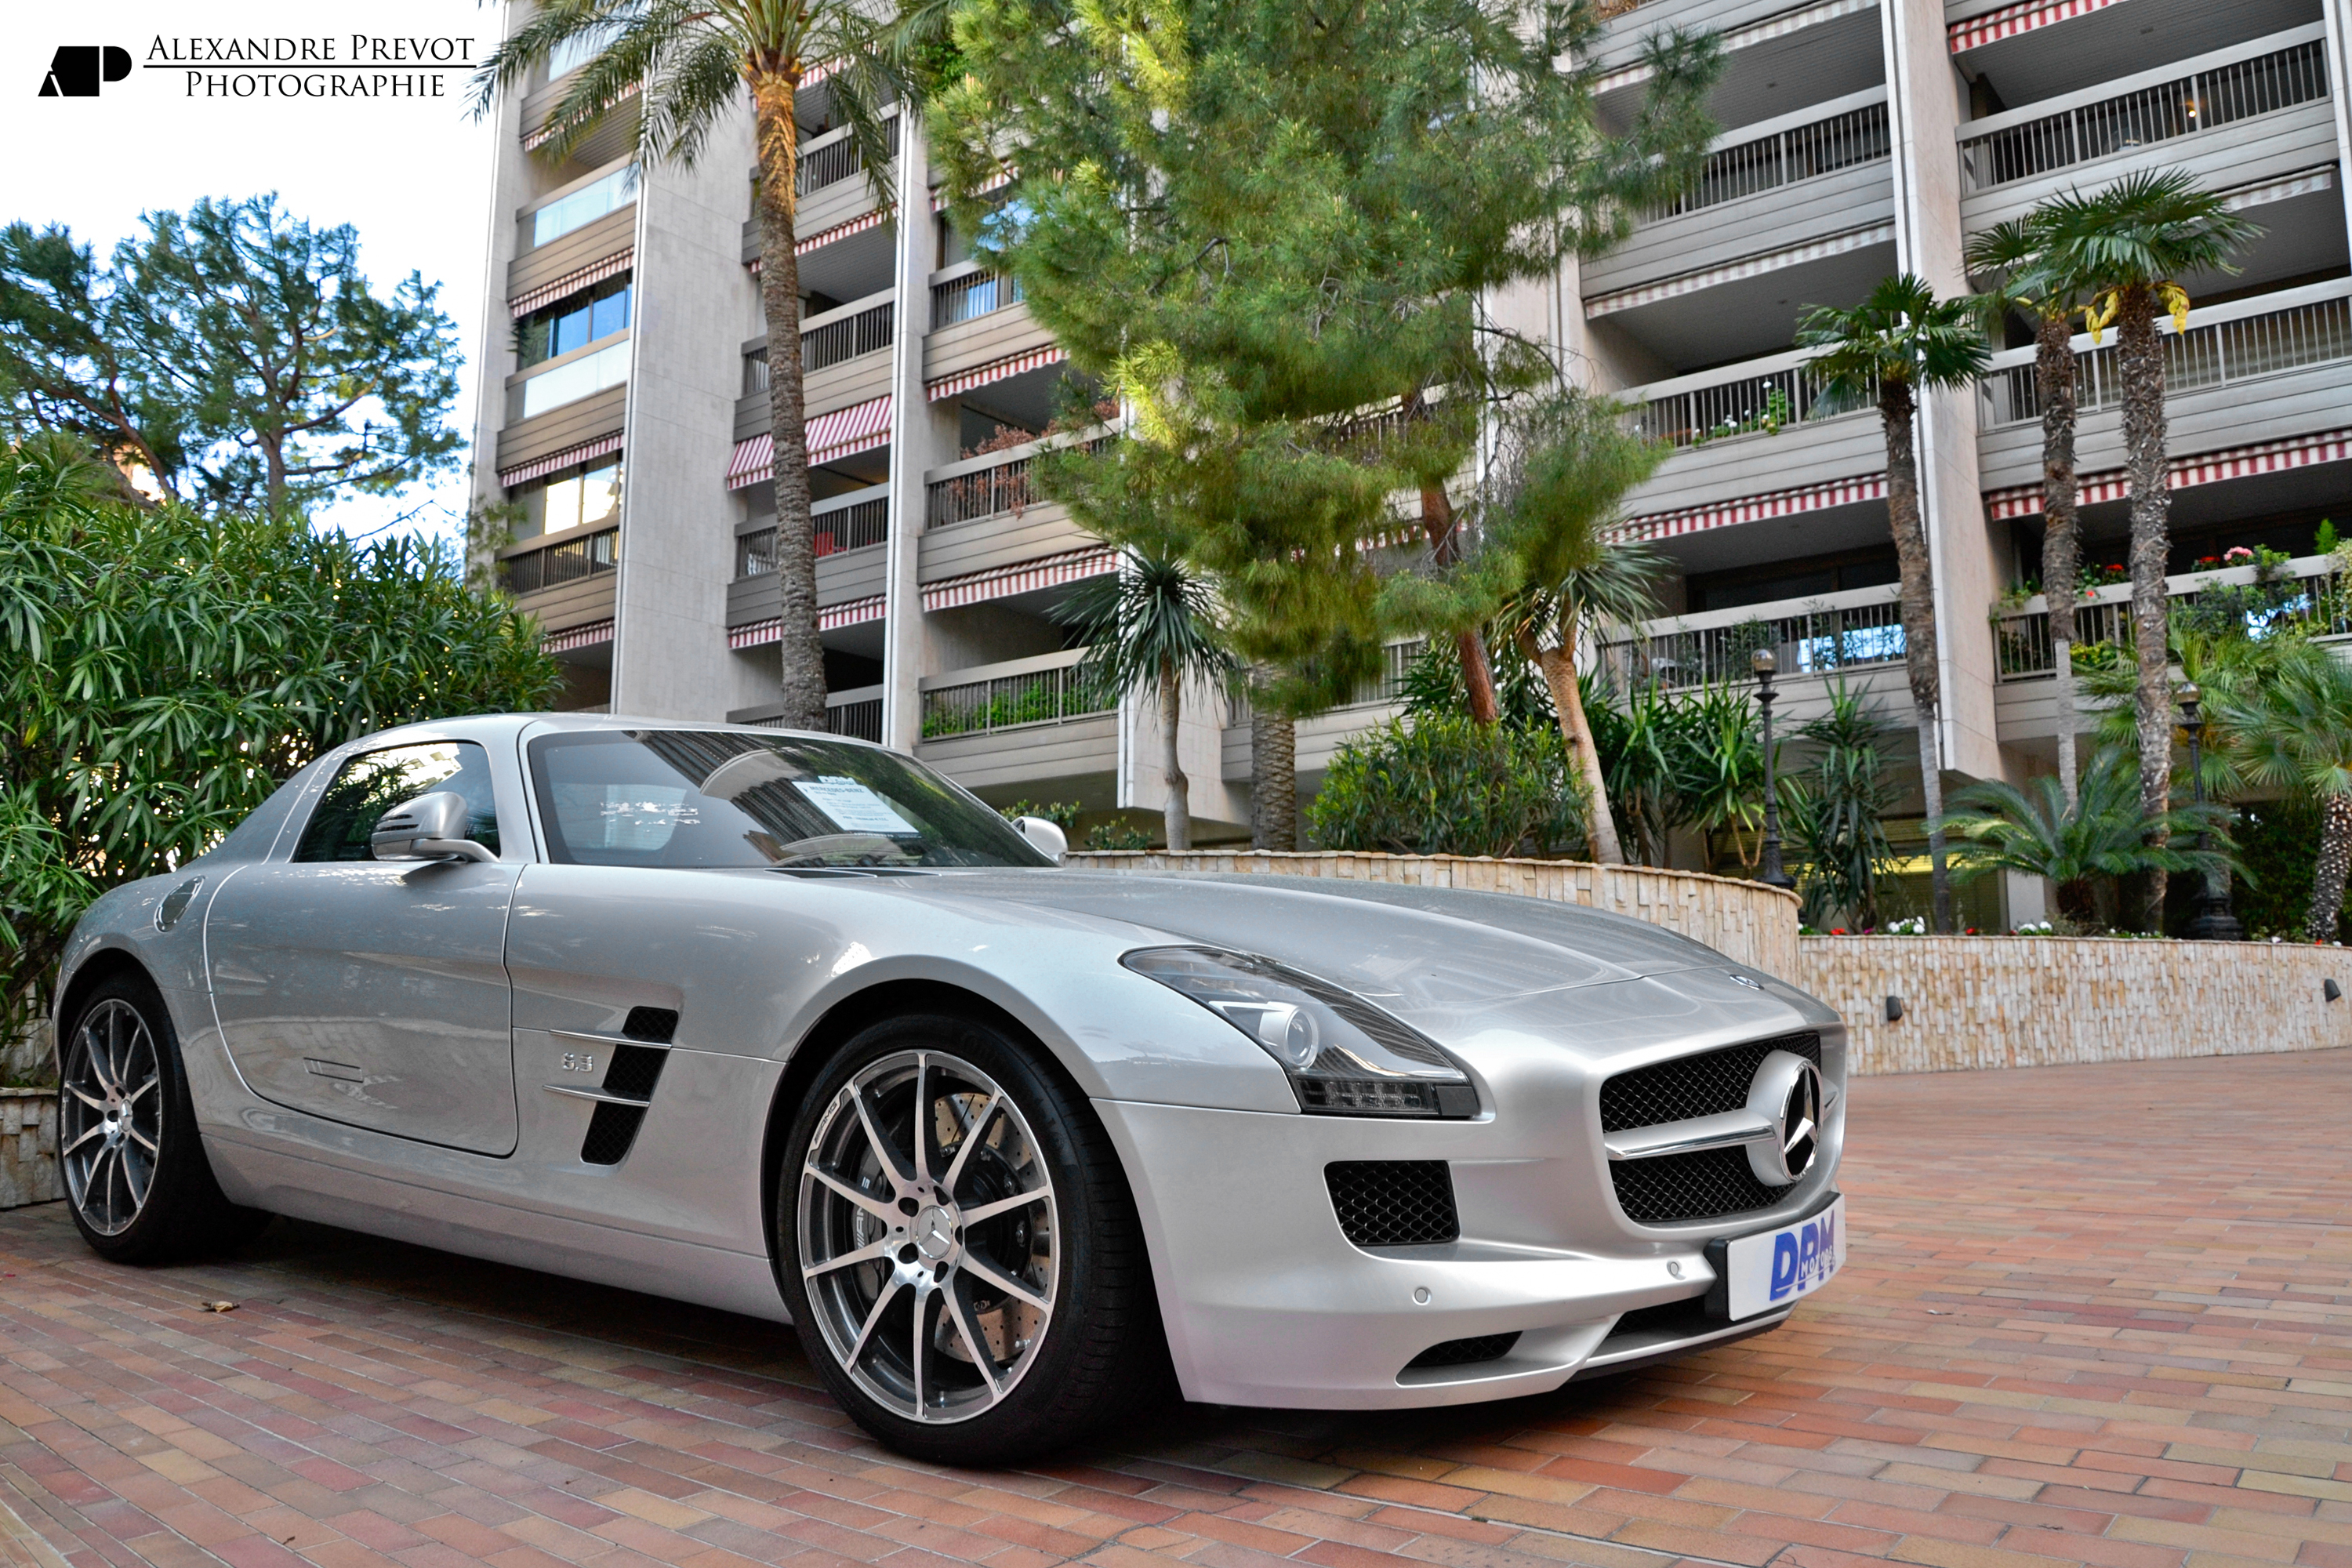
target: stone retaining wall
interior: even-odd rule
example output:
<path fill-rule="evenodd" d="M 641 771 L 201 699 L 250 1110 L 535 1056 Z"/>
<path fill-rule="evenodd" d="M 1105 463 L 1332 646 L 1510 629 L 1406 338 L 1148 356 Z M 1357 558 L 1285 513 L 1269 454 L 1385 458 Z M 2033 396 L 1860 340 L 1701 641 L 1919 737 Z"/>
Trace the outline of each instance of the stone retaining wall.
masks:
<path fill-rule="evenodd" d="M 58 1097 L 55 1089 L 0 1089 L 0 1210 L 62 1198 L 57 1155 Z"/>
<path fill-rule="evenodd" d="M 1286 875 L 1515 894 L 1585 906 L 1645 920 L 1694 938 L 1744 963 L 1774 974 L 1790 975 L 1797 966 L 1798 905 L 1795 896 L 1754 883 L 1696 873 L 1569 861 L 1352 852 L 1196 851 L 1177 856 L 1157 851 L 1072 852 L 1064 862 L 1071 868 L 1150 873 L 1181 871 Z"/>
<path fill-rule="evenodd" d="M 1788 979 L 1838 1008 L 1850 1025 L 1852 1072 L 1861 1075 L 2312 1050 L 2352 1046 L 2352 949 L 2281 944 L 2023 937 L 1802 937 Z M 1902 1020 L 1886 1022 L 1886 997 L 1901 997 Z M 2347 999 L 2326 1001 L 2325 984 L 2332 978 Z"/>

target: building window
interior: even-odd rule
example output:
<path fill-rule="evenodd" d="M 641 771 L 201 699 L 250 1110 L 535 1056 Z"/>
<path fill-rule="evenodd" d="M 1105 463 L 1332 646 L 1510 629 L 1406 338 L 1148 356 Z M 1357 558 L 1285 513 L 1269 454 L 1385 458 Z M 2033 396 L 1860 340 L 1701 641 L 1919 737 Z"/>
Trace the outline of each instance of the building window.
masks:
<path fill-rule="evenodd" d="M 631 167 L 619 170 L 536 210 L 531 216 L 532 247 L 543 246 L 635 201 L 635 168 Z"/>
<path fill-rule="evenodd" d="M 520 368 L 528 368 L 629 328 L 633 291 L 628 275 L 596 285 L 529 314 L 517 325 Z"/>
<path fill-rule="evenodd" d="M 618 457 L 604 458 L 551 475 L 542 483 L 525 488 L 516 498 L 526 514 L 514 535 L 520 540 L 616 518 L 621 500 L 622 465 Z"/>

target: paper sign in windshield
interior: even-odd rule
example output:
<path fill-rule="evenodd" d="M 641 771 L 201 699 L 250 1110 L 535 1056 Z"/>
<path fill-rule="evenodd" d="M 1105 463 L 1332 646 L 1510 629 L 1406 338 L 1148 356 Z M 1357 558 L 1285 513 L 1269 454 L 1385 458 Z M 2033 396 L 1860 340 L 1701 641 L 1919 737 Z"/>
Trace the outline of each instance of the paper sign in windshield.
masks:
<path fill-rule="evenodd" d="M 919 831 L 898 814 L 887 802 L 861 783 L 845 777 L 822 777 L 798 781 L 796 786 L 803 798 L 830 818 L 843 832 L 915 837 Z"/>

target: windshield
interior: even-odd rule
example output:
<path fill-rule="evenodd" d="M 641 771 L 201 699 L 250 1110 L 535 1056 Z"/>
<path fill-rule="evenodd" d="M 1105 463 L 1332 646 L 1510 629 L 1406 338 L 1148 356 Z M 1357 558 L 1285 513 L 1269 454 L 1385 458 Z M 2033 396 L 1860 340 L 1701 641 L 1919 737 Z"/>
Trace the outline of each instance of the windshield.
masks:
<path fill-rule="evenodd" d="M 992 810 L 933 773 L 897 754 L 865 745 L 785 734 L 645 730 L 572 732 L 541 736 L 529 743 L 532 779 L 557 863 L 677 868 L 811 868 L 1033 867 L 1052 864 Z"/>

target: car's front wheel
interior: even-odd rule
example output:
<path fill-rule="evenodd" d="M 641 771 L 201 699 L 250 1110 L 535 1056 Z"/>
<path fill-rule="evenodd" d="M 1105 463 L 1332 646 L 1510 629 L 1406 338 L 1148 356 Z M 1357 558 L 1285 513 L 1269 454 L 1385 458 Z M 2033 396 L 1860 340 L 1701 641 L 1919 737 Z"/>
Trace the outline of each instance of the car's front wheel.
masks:
<path fill-rule="evenodd" d="M 268 1215 L 232 1205 L 221 1192 L 203 1149 L 175 1035 L 161 998 L 142 978 L 126 973 L 106 981 L 84 1000 L 70 1024 L 62 1052 L 58 1150 L 72 1218 L 89 1244 L 105 1258 L 124 1263 L 153 1262 L 236 1245 L 268 1223 Z"/>
<path fill-rule="evenodd" d="M 820 1072 L 793 1121 L 776 1191 L 782 1282 L 805 1348 L 842 1405 L 871 1433 L 898 1450 L 938 1462 L 1010 1464 L 1079 1437 L 1154 1378 L 1165 1360 L 1139 1228 L 1114 1151 L 1081 1096 L 1029 1047 L 977 1020 L 921 1016 L 877 1024 L 845 1044 Z"/>

